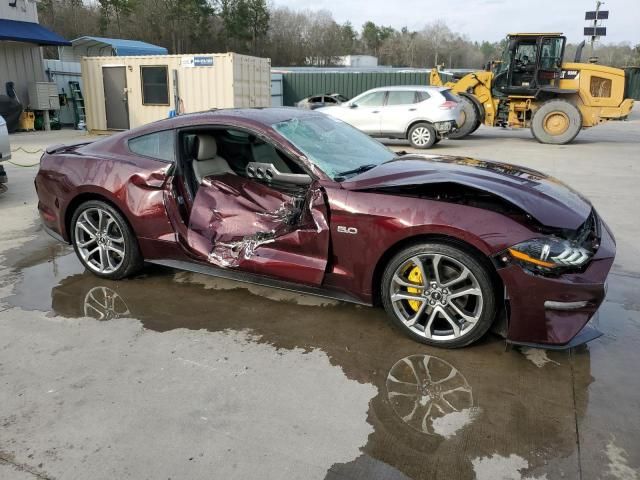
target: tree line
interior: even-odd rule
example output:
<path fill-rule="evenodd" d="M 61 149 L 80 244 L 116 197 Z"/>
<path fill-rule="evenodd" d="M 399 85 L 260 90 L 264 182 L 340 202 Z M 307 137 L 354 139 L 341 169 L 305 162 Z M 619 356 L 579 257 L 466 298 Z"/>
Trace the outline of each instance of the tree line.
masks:
<path fill-rule="evenodd" d="M 380 65 L 399 67 L 429 68 L 435 65 L 443 65 L 447 68 L 479 68 L 488 62 L 499 58 L 504 42 L 473 41 L 463 34 L 452 31 L 443 21 L 435 21 L 418 30 L 398 29 L 368 21 L 358 28 L 350 23 L 337 23 L 329 11 L 297 10 L 267 5 L 266 0 L 92 0 L 41 0 L 38 4 L 40 22 L 70 40 L 84 35 L 113 37 L 140 40 L 166 47 L 170 53 L 210 53 L 231 51 L 272 58 L 272 66 L 330 66 L 338 64 L 339 58 L 344 55 L 364 54 L 378 57 Z M 629 43 L 599 45 L 595 52 L 601 63 L 616 66 L 640 65 L 640 44 L 633 47 Z M 576 45 L 570 44 L 566 50 L 566 58 L 572 60 Z M 585 47 L 585 60 L 589 51 Z"/>

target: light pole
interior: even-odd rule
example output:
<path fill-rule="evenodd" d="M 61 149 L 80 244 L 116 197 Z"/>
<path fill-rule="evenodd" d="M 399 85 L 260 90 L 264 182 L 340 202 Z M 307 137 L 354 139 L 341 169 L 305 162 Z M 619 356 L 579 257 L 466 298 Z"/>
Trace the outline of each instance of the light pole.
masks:
<path fill-rule="evenodd" d="M 600 26 L 601 21 L 608 19 L 609 11 L 601 10 L 599 9 L 606 2 L 599 0 L 596 3 L 596 7 L 595 11 L 587 11 L 585 14 L 585 20 L 593 22 L 591 26 L 584 28 L 584 35 L 590 37 L 590 47 L 591 52 L 589 61 L 594 64 L 598 59 L 594 56 L 595 50 L 595 43 L 597 39 L 602 36 L 606 36 L 606 27 Z"/>

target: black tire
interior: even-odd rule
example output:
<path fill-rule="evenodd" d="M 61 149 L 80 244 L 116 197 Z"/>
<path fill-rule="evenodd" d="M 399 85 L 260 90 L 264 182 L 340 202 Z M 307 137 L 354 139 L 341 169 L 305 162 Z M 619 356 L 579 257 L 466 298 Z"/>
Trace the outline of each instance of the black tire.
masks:
<path fill-rule="evenodd" d="M 475 132 L 482 124 L 482 122 L 483 121 L 479 120 L 476 123 L 476 124 L 472 130 L 471 130 L 470 134 Z"/>
<path fill-rule="evenodd" d="M 472 100 L 464 96 L 460 96 L 463 107 L 464 118 L 463 123 L 457 130 L 448 134 L 448 139 L 460 139 L 465 137 L 470 134 L 479 127 L 480 120 L 478 111 Z"/>
<path fill-rule="evenodd" d="M 448 244 L 436 242 L 427 242 L 408 247 L 399 252 L 389 261 L 382 276 L 381 291 L 382 303 L 393 324 L 409 337 L 421 343 L 444 348 L 458 348 L 466 346 L 480 339 L 490 328 L 496 314 L 496 296 L 490 273 L 486 266 L 472 255 L 461 249 Z M 408 325 L 402 317 L 404 309 L 408 311 L 410 306 L 408 300 L 392 300 L 392 294 L 405 293 L 397 290 L 395 274 L 419 256 L 423 258 L 439 257 L 440 273 L 436 276 L 433 270 L 433 264 L 422 264 L 423 273 L 435 277 L 426 281 L 422 290 L 414 289 L 412 294 L 424 299 L 424 310 L 413 307 L 419 320 L 413 327 Z M 471 302 L 477 311 L 472 313 L 478 318 L 473 322 L 468 322 L 461 317 L 454 320 L 459 329 L 459 336 L 455 337 L 455 331 L 437 311 L 428 336 L 424 334 L 427 318 L 438 308 L 450 314 L 455 311 L 450 305 L 454 300 L 443 296 L 434 297 L 437 290 L 451 296 L 469 288 L 480 292 L 455 299 L 456 308 L 466 314 L 470 312 L 459 301 Z M 460 282 L 443 290 L 439 287 L 464 271 L 464 267 L 468 269 L 471 275 L 463 278 Z M 435 298 L 444 303 L 431 307 L 430 303 Z M 443 280 L 442 285 L 434 281 Z M 448 334 L 446 328 L 452 328 Z M 444 324 L 446 329 L 439 328 Z M 466 282 L 472 283 L 471 287 Z"/>
<path fill-rule="evenodd" d="M 143 267 L 143 259 L 134 233 L 126 220 L 118 210 L 108 203 L 97 200 L 91 200 L 81 204 L 74 212 L 70 225 L 70 237 L 77 256 L 87 270 L 99 277 L 117 280 L 133 275 Z M 109 227 L 105 227 L 105 231 L 116 232 L 121 234 L 117 247 L 123 246 L 124 255 L 116 255 L 117 267 L 112 270 L 100 271 L 92 261 L 90 256 L 87 260 L 81 253 L 81 248 L 76 237 L 76 226 L 85 212 L 89 215 L 101 210 L 107 213 L 113 220 Z M 99 247 L 98 243 L 92 243 L 88 249 L 94 246 Z M 99 255 L 101 263 L 103 257 Z M 82 217 L 84 222 L 87 217 Z"/>
<path fill-rule="evenodd" d="M 427 149 L 432 147 L 437 139 L 437 134 L 433 126 L 425 122 L 421 122 L 412 126 L 409 130 L 407 137 L 412 147 L 419 149 Z"/>
<path fill-rule="evenodd" d="M 533 135 L 540 143 L 560 145 L 569 143 L 575 139 L 582 127 L 582 116 L 579 109 L 574 105 L 564 100 L 554 99 L 545 102 L 536 110 L 531 121 L 531 130 Z M 555 133 L 550 129 L 553 125 L 553 115 L 561 122 L 567 122 L 566 129 Z"/>

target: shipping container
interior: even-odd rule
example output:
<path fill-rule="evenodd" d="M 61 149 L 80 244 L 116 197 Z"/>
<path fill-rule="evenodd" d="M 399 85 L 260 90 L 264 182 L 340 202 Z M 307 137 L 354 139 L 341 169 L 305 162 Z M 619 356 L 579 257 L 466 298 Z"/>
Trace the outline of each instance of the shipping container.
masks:
<path fill-rule="evenodd" d="M 90 131 L 122 130 L 139 126 L 180 113 L 188 113 L 217 108 L 266 107 L 271 105 L 271 85 L 270 60 L 232 53 L 220 54 L 203 54 L 113 57 L 84 57 L 81 63 L 87 121 L 87 126 Z"/>

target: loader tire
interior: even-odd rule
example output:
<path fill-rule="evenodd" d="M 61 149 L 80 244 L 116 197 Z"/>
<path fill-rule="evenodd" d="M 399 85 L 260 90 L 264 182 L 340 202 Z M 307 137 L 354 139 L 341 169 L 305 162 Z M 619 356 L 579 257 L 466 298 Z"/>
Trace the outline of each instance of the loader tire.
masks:
<path fill-rule="evenodd" d="M 578 134 L 582 127 L 582 116 L 579 109 L 574 105 L 564 100 L 554 99 L 545 102 L 536 110 L 531 121 L 531 130 L 533 135 L 540 143 L 560 145 L 570 143 Z"/>
<path fill-rule="evenodd" d="M 482 124 L 482 122 L 483 121 L 479 120 L 476 123 L 476 124 L 472 130 L 471 130 L 470 134 L 475 132 Z"/>
<path fill-rule="evenodd" d="M 463 107 L 463 122 L 456 131 L 448 134 L 448 139 L 461 139 L 472 133 L 479 125 L 480 120 L 479 118 L 479 114 L 472 100 L 464 96 L 460 96 Z"/>

